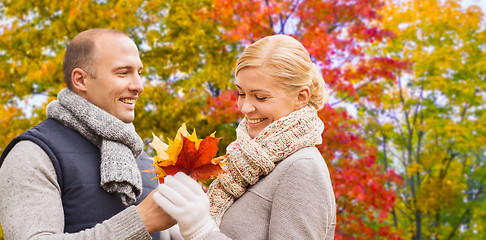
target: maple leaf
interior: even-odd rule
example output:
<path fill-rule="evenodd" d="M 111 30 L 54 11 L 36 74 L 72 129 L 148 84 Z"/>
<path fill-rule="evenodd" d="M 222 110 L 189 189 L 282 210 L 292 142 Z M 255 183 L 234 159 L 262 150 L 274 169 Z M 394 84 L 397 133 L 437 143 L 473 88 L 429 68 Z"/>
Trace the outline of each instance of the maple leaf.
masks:
<path fill-rule="evenodd" d="M 153 159 L 155 168 L 144 170 L 144 172 L 155 172 L 161 184 L 166 175 L 173 175 L 179 172 L 183 172 L 194 179 L 204 184 L 210 180 L 215 178 L 224 171 L 221 166 L 226 164 L 221 161 L 227 157 L 225 156 L 214 158 L 218 150 L 217 144 L 221 138 L 216 138 L 214 133 L 203 139 L 198 139 L 195 129 L 190 136 L 184 123 L 179 129 L 174 139 L 169 141 L 168 145 L 162 142 L 159 138 L 154 135 L 154 139 L 150 145 L 156 150 L 157 154 Z"/>

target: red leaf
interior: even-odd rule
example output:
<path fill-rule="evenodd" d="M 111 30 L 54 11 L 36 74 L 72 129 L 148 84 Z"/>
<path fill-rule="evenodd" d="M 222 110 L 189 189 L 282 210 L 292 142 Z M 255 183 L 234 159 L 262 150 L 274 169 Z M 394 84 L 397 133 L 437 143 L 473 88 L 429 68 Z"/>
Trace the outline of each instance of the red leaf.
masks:
<path fill-rule="evenodd" d="M 177 162 L 173 165 L 162 167 L 167 175 L 173 175 L 179 172 L 183 172 L 197 181 L 207 180 L 215 177 L 224 171 L 223 170 L 218 163 L 213 163 L 211 161 L 218 151 L 217 145 L 220 139 L 209 136 L 202 140 L 197 151 L 194 142 L 183 136 L 182 135 L 183 147 L 180 153 L 179 153 Z"/>

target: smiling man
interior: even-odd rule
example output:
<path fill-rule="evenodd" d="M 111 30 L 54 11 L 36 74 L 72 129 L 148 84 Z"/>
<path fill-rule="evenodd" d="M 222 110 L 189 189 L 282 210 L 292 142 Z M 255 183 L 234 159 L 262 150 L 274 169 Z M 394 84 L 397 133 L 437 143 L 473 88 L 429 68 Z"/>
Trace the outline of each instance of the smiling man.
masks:
<path fill-rule="evenodd" d="M 133 125 L 135 104 L 143 88 L 140 76 L 143 67 L 136 44 L 124 32 L 108 29 L 91 29 L 77 35 L 69 44 L 66 51 L 63 67 L 67 88 L 60 91 L 57 100 L 50 103 L 47 108 L 48 119 L 17 137 L 6 147 L 0 159 L 0 218 L 6 239 L 153 239 L 160 239 L 159 231 L 172 226 L 174 222 L 153 200 L 151 191 L 157 187 L 157 182 L 152 180 L 152 173 L 141 173 L 140 171 L 151 167 L 151 162 L 143 151 L 143 142 L 134 129 Z"/>
<path fill-rule="evenodd" d="M 81 68 L 76 67 L 71 64 L 65 68 L 65 72 L 66 76 L 70 76 L 74 79 L 72 83 L 74 92 L 127 124 L 134 120 L 134 110 L 136 101 L 143 88 L 140 76 L 143 67 L 138 50 L 134 42 L 129 37 L 122 37 L 116 34 L 105 33 L 98 36 L 93 54 L 93 59 L 96 60 L 96 64 L 89 74 Z"/>

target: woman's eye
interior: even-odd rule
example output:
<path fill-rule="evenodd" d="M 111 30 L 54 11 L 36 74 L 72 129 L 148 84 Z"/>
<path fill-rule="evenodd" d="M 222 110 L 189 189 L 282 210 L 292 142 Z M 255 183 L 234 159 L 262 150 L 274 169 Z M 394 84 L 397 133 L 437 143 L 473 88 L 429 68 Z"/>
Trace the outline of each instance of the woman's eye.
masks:
<path fill-rule="evenodd" d="M 261 97 L 255 96 L 255 98 L 259 101 L 263 101 L 267 99 L 267 97 Z"/>
<path fill-rule="evenodd" d="M 243 93 L 239 93 L 238 91 L 238 96 L 240 97 L 244 97 L 246 95 Z"/>

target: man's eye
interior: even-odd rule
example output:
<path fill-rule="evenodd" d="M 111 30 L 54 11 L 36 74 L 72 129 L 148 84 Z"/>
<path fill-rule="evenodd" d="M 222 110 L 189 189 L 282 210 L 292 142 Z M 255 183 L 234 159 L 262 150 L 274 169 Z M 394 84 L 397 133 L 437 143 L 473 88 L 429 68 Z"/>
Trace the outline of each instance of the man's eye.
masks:
<path fill-rule="evenodd" d="M 118 75 L 127 75 L 129 73 L 127 72 L 119 72 Z"/>

